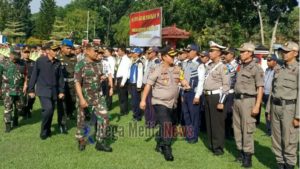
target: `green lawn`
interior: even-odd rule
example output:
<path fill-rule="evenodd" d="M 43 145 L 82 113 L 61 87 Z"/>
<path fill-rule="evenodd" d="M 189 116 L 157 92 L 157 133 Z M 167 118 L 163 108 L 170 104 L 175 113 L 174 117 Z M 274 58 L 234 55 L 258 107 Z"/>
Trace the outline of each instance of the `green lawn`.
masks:
<path fill-rule="evenodd" d="M 191 145 L 185 142 L 182 138 L 178 138 L 173 145 L 173 154 L 175 158 L 175 162 L 166 162 L 161 154 L 154 151 L 155 143 L 155 139 L 150 135 L 139 137 L 129 136 L 129 123 L 132 117 L 131 112 L 129 115 L 120 117 L 118 115 L 119 109 L 116 102 L 114 102 L 115 108 L 111 111 L 112 119 L 111 124 L 118 130 L 115 134 L 115 138 L 112 142 L 113 152 L 109 153 L 99 152 L 95 150 L 94 145 L 88 145 L 86 151 L 80 153 L 77 148 L 77 143 L 74 137 L 76 125 L 74 121 L 69 123 L 70 129 L 68 135 L 58 134 L 57 127 L 57 116 L 55 112 L 52 128 L 53 134 L 51 138 L 44 141 L 40 140 L 39 136 L 40 128 L 40 105 L 38 100 L 34 106 L 33 118 L 28 120 L 20 119 L 20 126 L 14 129 L 9 133 L 4 133 L 4 125 L 2 119 L 0 123 L 0 169 L 47 169 L 51 168 L 64 169 L 94 169 L 92 168 L 115 169 L 168 168 L 173 169 L 177 168 L 192 169 L 234 169 L 241 168 L 239 163 L 234 162 L 236 151 L 234 141 L 226 141 L 226 145 L 225 154 L 220 157 L 216 157 L 206 148 L 205 144 L 207 140 L 205 134 L 201 133 L 199 143 Z M 271 139 L 264 134 L 264 117 L 262 123 L 257 129 L 255 133 L 255 156 L 253 159 L 253 168 L 257 169 L 276 168 L 276 162 L 273 154 L 271 150 Z M 1 115 L 3 118 L 3 104 L 0 108 Z M 143 126 L 144 122 L 139 122 L 137 126 Z"/>

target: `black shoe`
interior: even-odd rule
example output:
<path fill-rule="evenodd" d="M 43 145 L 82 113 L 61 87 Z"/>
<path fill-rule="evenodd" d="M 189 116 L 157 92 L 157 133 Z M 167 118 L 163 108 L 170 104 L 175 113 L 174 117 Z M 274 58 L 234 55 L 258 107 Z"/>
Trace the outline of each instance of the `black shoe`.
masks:
<path fill-rule="evenodd" d="M 163 146 L 162 149 L 164 157 L 166 161 L 173 161 L 174 159 L 173 155 L 172 154 L 172 150 L 170 146 Z"/>
<path fill-rule="evenodd" d="M 285 165 L 281 163 L 279 163 L 277 164 L 278 168 L 279 169 L 285 169 Z"/>
<path fill-rule="evenodd" d="M 32 114 L 29 110 L 27 113 L 27 117 L 28 119 L 32 118 Z"/>
<path fill-rule="evenodd" d="M 112 152 L 112 149 L 108 144 L 104 143 L 104 141 L 100 142 L 97 142 L 95 147 L 98 151 L 111 152 Z"/>
<path fill-rule="evenodd" d="M 198 142 L 198 140 L 193 140 L 195 139 L 192 140 L 188 140 L 189 145 L 190 144 L 194 144 Z"/>
<path fill-rule="evenodd" d="M 13 126 L 16 127 L 19 125 L 18 122 L 18 117 L 14 117 L 13 120 Z"/>
<path fill-rule="evenodd" d="M 61 134 L 68 134 L 67 130 L 66 125 L 60 125 L 59 128 Z"/>
<path fill-rule="evenodd" d="M 78 147 L 79 151 L 84 151 L 86 147 L 86 142 L 83 140 L 79 140 L 78 143 Z"/>
<path fill-rule="evenodd" d="M 5 127 L 5 132 L 8 133 L 11 131 L 11 123 L 6 123 L 5 125 L 6 129 Z"/>
<path fill-rule="evenodd" d="M 216 149 L 213 151 L 214 155 L 219 156 L 224 154 L 224 153 L 223 149 L 219 148 L 217 149 Z"/>
<path fill-rule="evenodd" d="M 155 150 L 157 152 L 162 153 L 163 151 L 162 150 L 162 146 L 159 144 L 157 144 Z"/>
<path fill-rule="evenodd" d="M 244 153 L 244 157 L 242 165 L 242 167 L 247 168 L 248 168 L 252 167 L 252 154 L 250 153 Z"/>
<path fill-rule="evenodd" d="M 293 165 L 285 164 L 285 169 L 294 169 L 296 167 Z"/>
<path fill-rule="evenodd" d="M 244 158 L 244 154 L 243 150 L 240 150 L 238 155 L 235 160 L 237 162 L 242 162 Z"/>
<path fill-rule="evenodd" d="M 41 134 L 40 137 L 42 140 L 46 140 L 49 136 L 46 134 Z"/>

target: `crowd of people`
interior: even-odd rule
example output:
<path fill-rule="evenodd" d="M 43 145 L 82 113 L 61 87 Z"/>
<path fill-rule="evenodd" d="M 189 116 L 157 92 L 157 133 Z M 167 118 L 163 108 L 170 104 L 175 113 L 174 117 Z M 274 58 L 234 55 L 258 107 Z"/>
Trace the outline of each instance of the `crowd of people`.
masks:
<path fill-rule="evenodd" d="M 133 122 L 138 122 L 145 118 L 145 126 L 150 129 L 159 126 L 155 150 L 163 154 L 166 161 L 174 161 L 171 145 L 172 140 L 175 136 L 174 126 L 180 126 L 185 130 L 184 136 L 188 144 L 198 143 L 200 130 L 207 132 L 209 147 L 214 155 L 219 156 L 224 154 L 225 139 L 234 138 L 238 152 L 236 161 L 241 162 L 243 167 L 247 168 L 252 166 L 252 156 L 254 152 L 254 134 L 256 126 L 260 120 L 261 106 L 265 107 L 266 127 L 266 134 L 272 137 L 272 146 L 279 169 L 293 169 L 297 162 L 299 115 L 299 64 L 297 60 L 299 56 L 299 47 L 297 43 L 289 41 L 278 50 L 282 57 L 283 64 L 279 64 L 279 58 L 274 54 L 266 56 L 268 68 L 264 71 L 254 56 L 255 45 L 251 43 L 244 43 L 238 48 L 225 47 L 212 41 L 209 42 L 209 51 L 201 50 L 197 44 L 191 44 L 184 48 L 177 50 L 168 46 L 161 48 L 154 47 L 146 48 L 128 48 L 122 47 L 112 48 L 91 44 L 82 46 L 73 44 L 71 40 L 65 39 L 59 44 L 52 41 L 45 44 L 40 47 L 33 46 L 0 44 L 0 63 L 1 91 L 4 101 L 4 112 L 5 132 L 9 133 L 18 124 L 19 114 L 27 118 L 31 118 L 33 105 L 38 95 L 42 110 L 42 117 L 40 137 L 43 141 L 51 136 L 51 127 L 54 110 L 57 106 L 59 131 L 68 135 L 67 121 L 77 119 L 76 137 L 78 141 L 78 147 L 80 151 L 85 150 L 87 142 L 95 140 L 97 151 L 112 152 L 106 131 L 109 126 L 109 112 L 112 108 L 112 97 L 117 90 L 121 116 L 128 115 L 131 109 Z M 129 105 L 129 94 L 131 97 Z"/>

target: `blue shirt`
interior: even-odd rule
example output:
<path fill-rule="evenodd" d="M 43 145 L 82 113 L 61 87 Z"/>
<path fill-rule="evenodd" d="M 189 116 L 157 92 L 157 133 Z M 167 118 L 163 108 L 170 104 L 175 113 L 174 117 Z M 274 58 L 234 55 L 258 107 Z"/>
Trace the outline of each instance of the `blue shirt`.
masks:
<path fill-rule="evenodd" d="M 264 83 L 264 94 L 268 94 L 266 95 L 270 94 L 270 90 L 271 88 L 272 82 L 274 75 L 274 70 L 269 68 L 267 68 L 265 72 Z"/>

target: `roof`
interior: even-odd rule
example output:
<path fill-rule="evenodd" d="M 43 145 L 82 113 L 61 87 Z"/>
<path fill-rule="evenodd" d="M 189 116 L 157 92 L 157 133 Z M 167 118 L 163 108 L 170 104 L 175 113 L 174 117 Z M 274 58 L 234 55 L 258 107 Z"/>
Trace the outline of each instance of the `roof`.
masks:
<path fill-rule="evenodd" d="M 165 39 L 185 39 L 189 38 L 190 34 L 190 33 L 185 30 L 177 28 L 176 25 L 176 24 L 173 25 L 168 27 L 164 27 L 162 30 L 162 38 Z"/>

